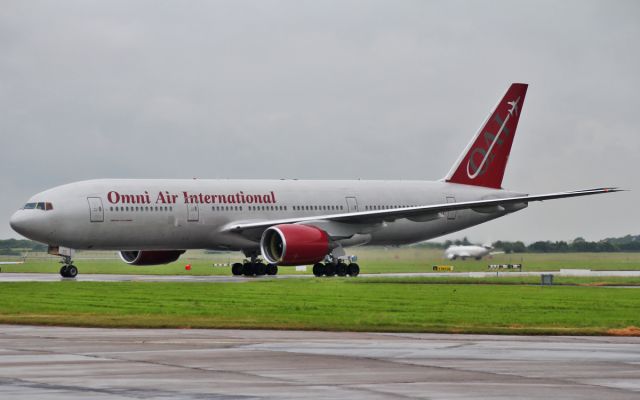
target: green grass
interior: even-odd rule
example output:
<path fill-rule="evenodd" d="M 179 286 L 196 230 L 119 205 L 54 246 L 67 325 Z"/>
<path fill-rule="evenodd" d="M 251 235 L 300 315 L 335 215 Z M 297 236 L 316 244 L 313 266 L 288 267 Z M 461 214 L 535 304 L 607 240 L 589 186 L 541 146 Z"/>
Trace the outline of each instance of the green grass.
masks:
<path fill-rule="evenodd" d="M 418 284 L 480 284 L 503 285 L 539 285 L 541 281 L 540 276 L 508 276 L 508 273 L 504 273 L 499 277 L 438 277 L 434 276 L 404 277 L 378 277 L 358 278 L 358 283 L 373 283 Z M 587 286 L 640 286 L 640 277 L 584 277 L 564 276 L 554 275 L 553 284 L 558 285 Z"/>
<path fill-rule="evenodd" d="M 579 253 L 545 254 L 529 253 L 509 255 L 496 255 L 492 259 L 457 261 L 450 261 L 442 258 L 442 251 L 417 247 L 389 248 L 354 248 L 352 252 L 358 255 L 362 273 L 407 272 L 432 272 L 432 265 L 453 265 L 456 272 L 487 271 L 488 264 L 522 263 L 525 271 L 555 271 L 565 268 L 578 268 L 598 270 L 640 270 L 640 253 Z M 77 258 L 75 262 L 81 273 L 136 274 L 174 275 L 178 274 L 197 275 L 230 275 L 230 267 L 213 267 L 212 263 L 225 263 L 242 261 L 242 256 L 239 252 L 207 254 L 203 252 L 189 251 L 176 262 L 167 265 L 155 266 L 130 266 L 115 258 L 113 252 L 98 254 L 112 259 L 98 260 Z M 57 257 L 45 258 L 27 258 L 24 265 L 0 265 L 2 272 L 27 272 L 50 273 L 57 272 L 60 267 Z M 281 267 L 280 274 L 297 274 L 294 267 Z M 83 252 L 80 256 L 91 257 L 93 252 Z M 191 271 L 184 271 L 185 264 L 191 264 Z M 311 274 L 312 269 L 308 268 L 307 274 Z"/>
<path fill-rule="evenodd" d="M 569 286 L 475 285 L 410 283 L 372 283 L 359 280 L 334 278 L 302 280 L 259 280 L 243 283 L 152 283 L 130 282 L 104 283 L 66 281 L 58 282 L 0 283 L 0 323 L 119 327 L 232 328 L 327 330 L 345 331 L 502 333 L 519 334 L 609 334 L 611 329 L 622 329 L 640 325 L 640 292 L 636 289 Z"/>

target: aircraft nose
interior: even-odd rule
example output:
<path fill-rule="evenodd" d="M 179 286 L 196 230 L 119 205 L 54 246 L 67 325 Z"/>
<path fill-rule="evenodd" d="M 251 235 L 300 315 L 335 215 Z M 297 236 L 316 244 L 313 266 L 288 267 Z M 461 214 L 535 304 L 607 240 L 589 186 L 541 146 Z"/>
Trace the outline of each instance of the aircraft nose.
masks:
<path fill-rule="evenodd" d="M 24 213 L 20 212 L 23 210 L 19 210 L 12 215 L 9 222 L 12 229 L 18 233 L 24 235 L 27 229 L 26 224 L 27 226 L 26 219 Z"/>
<path fill-rule="evenodd" d="M 44 214 L 46 211 L 38 210 L 19 210 L 14 213 L 10 219 L 10 225 L 12 229 L 23 236 L 33 240 L 45 242 L 51 233 L 51 224 L 48 216 Z"/>

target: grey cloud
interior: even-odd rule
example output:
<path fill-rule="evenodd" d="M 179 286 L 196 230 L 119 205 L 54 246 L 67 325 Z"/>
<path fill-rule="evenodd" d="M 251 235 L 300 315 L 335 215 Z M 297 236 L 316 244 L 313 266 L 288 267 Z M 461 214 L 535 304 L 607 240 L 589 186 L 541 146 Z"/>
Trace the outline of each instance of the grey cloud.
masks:
<path fill-rule="evenodd" d="M 0 95 L 2 152 L 0 173 L 4 187 L 0 218 L 4 222 L 33 193 L 59 184 L 96 177 L 173 177 L 435 179 L 443 177 L 509 83 L 520 81 L 531 83 L 504 183 L 506 187 L 534 193 L 612 184 L 637 190 L 636 165 L 640 141 L 637 118 L 640 61 L 638 51 L 640 6 L 634 1 L 496 2 L 450 1 L 430 2 L 358 1 L 312 2 L 290 1 L 218 1 L 168 2 L 6 1 L 0 11 Z M 580 235 L 593 239 L 638 232 L 638 195 L 634 191 L 615 195 L 535 204 L 521 213 L 460 233 L 479 241 L 502 239 L 568 239 Z M 0 226 L 0 237 L 15 237 L 6 222 Z"/>

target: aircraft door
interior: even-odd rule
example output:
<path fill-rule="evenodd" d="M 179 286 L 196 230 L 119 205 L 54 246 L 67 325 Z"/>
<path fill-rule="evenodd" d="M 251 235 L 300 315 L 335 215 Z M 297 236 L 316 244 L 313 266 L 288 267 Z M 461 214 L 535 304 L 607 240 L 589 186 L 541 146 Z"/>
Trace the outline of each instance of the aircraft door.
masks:
<path fill-rule="evenodd" d="M 199 220 L 199 209 L 198 204 L 187 204 L 187 208 L 188 216 L 187 220 L 193 222 L 195 222 Z"/>
<path fill-rule="evenodd" d="M 455 210 L 451 211 L 448 211 L 447 214 L 447 220 L 455 220 L 456 218 L 457 211 Z M 455 197 L 453 196 L 447 196 L 446 198 L 446 202 L 449 203 L 455 203 L 456 201 Z"/>
<path fill-rule="evenodd" d="M 90 211 L 90 222 L 104 222 L 104 211 L 102 203 L 101 198 L 97 197 L 87 197 L 88 202 Z"/>
<path fill-rule="evenodd" d="M 358 210 L 358 205 L 356 197 L 346 197 L 347 209 L 348 212 L 357 212 Z"/>

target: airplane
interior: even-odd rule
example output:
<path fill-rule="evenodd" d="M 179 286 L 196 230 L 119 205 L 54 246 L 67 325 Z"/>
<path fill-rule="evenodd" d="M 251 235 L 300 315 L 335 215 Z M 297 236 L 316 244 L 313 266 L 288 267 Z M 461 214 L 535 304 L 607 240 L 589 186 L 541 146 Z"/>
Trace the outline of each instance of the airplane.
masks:
<path fill-rule="evenodd" d="M 2 261 L 4 262 L 0 262 L 0 265 L 11 265 L 24 264 L 24 262 L 23 261 L 17 262 L 6 262 Z"/>
<path fill-rule="evenodd" d="M 486 222 L 526 208 L 532 202 L 616 192 L 621 189 L 609 187 L 533 195 L 502 189 L 502 181 L 528 86 L 522 83 L 513 83 L 509 88 L 444 178 L 437 181 L 349 180 L 297 180 L 101 179 L 82 181 L 58 186 L 35 195 L 9 219 L 11 227 L 23 236 L 49 245 L 49 253 L 63 257 L 60 273 L 63 277 L 75 277 L 79 272 L 72 259 L 75 249 L 94 250 L 118 250 L 122 261 L 132 265 L 158 265 L 176 261 L 187 249 L 204 249 L 242 252 L 246 258 L 242 263 L 233 263 L 231 270 L 233 275 L 276 275 L 279 266 L 312 265 L 315 276 L 358 276 L 360 269 L 356 257 L 346 253 L 345 248 L 364 245 L 403 245 L 427 240 Z"/>
<path fill-rule="evenodd" d="M 502 254 L 505 252 L 499 251 L 497 252 L 491 251 L 495 249 L 490 245 L 452 245 L 448 247 L 445 251 L 445 257 L 451 260 L 455 260 L 460 257 L 462 260 L 466 260 L 466 258 L 475 258 L 477 261 L 488 255 Z"/>

